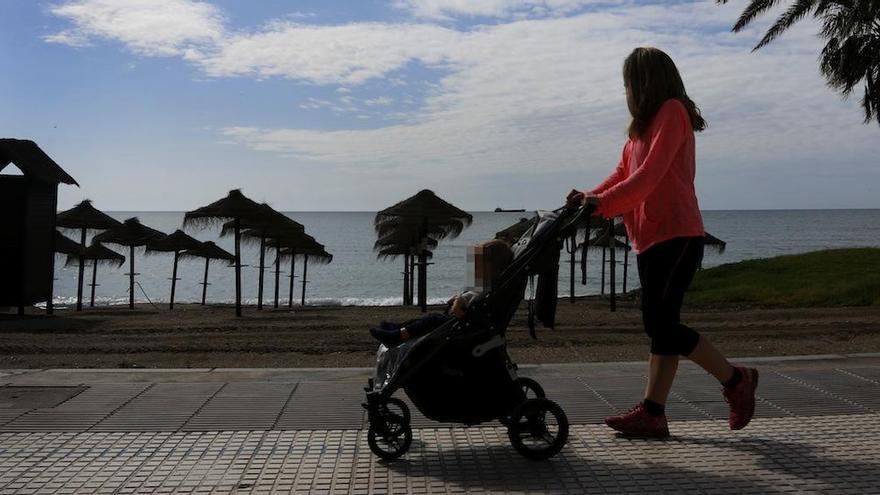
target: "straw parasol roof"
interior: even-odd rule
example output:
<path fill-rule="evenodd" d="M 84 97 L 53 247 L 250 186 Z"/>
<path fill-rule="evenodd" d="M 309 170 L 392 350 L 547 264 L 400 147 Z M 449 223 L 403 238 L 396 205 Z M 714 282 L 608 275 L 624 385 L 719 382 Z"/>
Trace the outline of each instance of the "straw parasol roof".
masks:
<path fill-rule="evenodd" d="M 54 247 L 55 252 L 64 255 L 72 256 L 78 259 L 83 251 L 83 247 L 78 243 L 65 236 L 56 230 L 55 234 Z"/>
<path fill-rule="evenodd" d="M 403 247 L 416 248 L 420 240 L 413 232 L 405 231 L 393 231 L 379 238 L 374 244 L 374 250 L 380 250 L 385 247 L 389 246 L 398 245 Z M 426 240 L 426 248 L 430 251 L 438 246 L 438 240 L 429 236 Z"/>
<path fill-rule="evenodd" d="M 57 213 L 56 218 L 56 226 L 67 229 L 76 229 L 105 230 L 114 228 L 122 225 L 119 221 L 93 207 L 90 200 L 86 199 L 71 209 Z"/>
<path fill-rule="evenodd" d="M 384 247 L 378 251 L 378 257 L 383 259 L 388 258 L 394 258 L 401 256 L 412 254 L 412 249 L 406 246 L 396 245 L 392 245 Z M 433 258 L 433 252 L 427 251 L 425 254 L 428 259 Z"/>
<path fill-rule="evenodd" d="M 709 246 L 718 250 L 719 254 L 723 254 L 726 248 L 726 242 L 714 236 L 707 232 L 704 232 L 705 242 L 704 240 L 706 246 Z"/>
<path fill-rule="evenodd" d="M 202 243 L 189 235 L 178 229 L 173 233 L 163 237 L 151 241 L 146 244 L 146 254 L 154 254 L 160 252 L 179 252 L 191 249 L 196 249 L 201 247 Z"/>
<path fill-rule="evenodd" d="M 165 234 L 142 224 L 137 217 L 133 217 L 126 220 L 118 226 L 96 235 L 92 241 L 104 244 L 115 244 L 128 247 L 135 247 L 144 246 L 165 236 Z"/>
<path fill-rule="evenodd" d="M 495 234 L 495 239 L 502 240 L 512 245 L 516 243 L 523 234 L 537 222 L 537 216 L 533 216 L 532 218 L 520 218 L 518 222 L 500 231 Z"/>
<path fill-rule="evenodd" d="M 202 207 L 185 213 L 184 226 L 202 227 L 209 226 L 231 220 L 238 219 L 242 222 L 253 220 L 258 220 L 266 213 L 259 204 L 243 195 L 239 188 L 229 192 L 226 197 Z"/>
<path fill-rule="evenodd" d="M 385 220 L 396 217 L 402 219 L 409 219 L 417 225 L 426 224 L 430 226 L 440 227 L 445 233 L 444 237 L 448 235 L 454 237 L 460 234 L 464 227 L 469 226 L 472 222 L 472 215 L 454 206 L 435 195 L 432 191 L 425 189 L 415 195 L 377 213 L 375 223 L 377 227 Z"/>
<path fill-rule="evenodd" d="M 126 257 L 98 243 L 93 243 L 84 250 L 81 257 L 87 260 L 91 260 L 100 264 L 114 265 L 118 267 L 125 263 Z M 67 265 L 75 264 L 79 257 L 77 256 L 68 256 Z"/>
<path fill-rule="evenodd" d="M 234 262 L 234 255 L 219 247 L 213 242 L 209 241 L 207 242 L 203 242 L 197 247 L 188 249 L 180 253 L 181 258 L 192 258 L 215 259 L 225 260 L 230 262 Z"/>

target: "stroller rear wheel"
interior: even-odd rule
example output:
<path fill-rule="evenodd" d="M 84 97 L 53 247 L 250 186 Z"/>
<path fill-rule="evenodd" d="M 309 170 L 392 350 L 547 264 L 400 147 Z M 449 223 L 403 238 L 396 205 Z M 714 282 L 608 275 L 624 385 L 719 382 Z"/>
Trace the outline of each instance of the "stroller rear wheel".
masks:
<path fill-rule="evenodd" d="M 521 387 L 525 396 L 527 399 L 540 398 L 546 398 L 545 392 L 542 386 L 536 381 L 527 377 L 518 377 L 517 382 Z"/>
<path fill-rule="evenodd" d="M 557 454 L 567 441 L 569 430 L 569 425 L 567 417 L 561 407 L 554 402 L 544 398 L 528 399 L 517 407 L 512 414 L 508 428 L 508 435 L 514 449 L 525 457 L 534 460 L 545 460 Z"/>
<path fill-rule="evenodd" d="M 369 414 L 370 422 L 368 433 L 368 444 L 372 452 L 383 459 L 390 460 L 396 459 L 406 453 L 412 443 L 412 430 L 410 424 L 411 417 L 409 409 L 403 401 L 395 398 L 390 398 L 385 402 L 379 405 Z"/>

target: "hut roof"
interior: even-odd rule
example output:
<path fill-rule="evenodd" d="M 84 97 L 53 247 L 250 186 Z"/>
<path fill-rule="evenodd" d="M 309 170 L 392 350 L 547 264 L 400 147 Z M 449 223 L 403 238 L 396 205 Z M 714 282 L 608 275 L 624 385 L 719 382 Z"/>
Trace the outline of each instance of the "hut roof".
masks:
<path fill-rule="evenodd" d="M 233 262 L 235 258 L 234 255 L 219 247 L 214 242 L 208 241 L 195 248 L 186 250 L 181 253 L 181 256 L 185 258 L 203 258 L 227 260 L 228 261 Z"/>
<path fill-rule="evenodd" d="M 82 246 L 77 242 L 56 231 L 55 233 L 54 248 L 54 252 L 70 256 L 79 256 L 83 251 Z"/>
<path fill-rule="evenodd" d="M 472 215 L 456 207 L 435 195 L 432 191 L 425 189 L 415 195 L 377 213 L 375 222 L 377 227 L 385 220 L 392 218 L 397 218 L 414 220 L 417 225 L 424 225 L 441 227 L 445 231 L 446 235 L 457 236 L 465 226 L 469 226 L 472 221 Z"/>
<path fill-rule="evenodd" d="M 178 229 L 173 233 L 163 237 L 152 240 L 146 244 L 147 249 L 147 253 L 156 252 L 175 252 L 199 248 L 202 243 Z"/>
<path fill-rule="evenodd" d="M 185 213 L 184 226 L 203 226 L 238 218 L 241 221 L 245 221 L 262 218 L 266 212 L 259 204 L 243 195 L 239 188 L 229 192 L 227 196 L 210 204 Z"/>
<path fill-rule="evenodd" d="M 520 218 L 518 222 L 500 231 L 495 234 L 495 239 L 503 240 L 509 244 L 513 244 L 517 242 L 522 235 L 533 225 L 537 222 L 538 217 L 536 215 L 531 218 Z"/>
<path fill-rule="evenodd" d="M 91 260 L 98 263 L 102 263 L 120 266 L 125 262 L 126 258 L 125 256 L 97 243 L 93 243 L 84 250 L 81 257 L 84 259 Z M 69 266 L 78 263 L 78 256 L 68 256 L 66 263 Z"/>
<path fill-rule="evenodd" d="M 61 183 L 77 185 L 79 184 L 31 140 L 8 139 L 0 139 L 0 172 L 7 167 L 10 163 L 14 163 L 22 172 L 27 177 L 43 182 L 56 184 Z"/>
<path fill-rule="evenodd" d="M 91 205 L 91 200 L 86 199 L 71 209 L 56 214 L 56 226 L 64 228 L 75 229 L 80 229 L 105 230 L 120 226 L 121 222 L 98 210 Z"/>
<path fill-rule="evenodd" d="M 119 226 L 105 231 L 97 235 L 93 238 L 93 242 L 118 244 L 124 246 L 142 246 L 166 236 L 164 233 L 141 224 L 137 217 L 133 217 L 126 220 Z"/>
<path fill-rule="evenodd" d="M 726 248 L 726 242 L 714 236 L 707 232 L 704 232 L 705 244 L 706 246 L 710 246 L 718 250 L 719 254 L 723 254 Z"/>

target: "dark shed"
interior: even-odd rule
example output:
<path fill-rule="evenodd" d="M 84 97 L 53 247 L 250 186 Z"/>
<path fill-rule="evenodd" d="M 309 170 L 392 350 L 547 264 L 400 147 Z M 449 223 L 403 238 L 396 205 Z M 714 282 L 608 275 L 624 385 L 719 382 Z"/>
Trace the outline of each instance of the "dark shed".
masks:
<path fill-rule="evenodd" d="M 40 149 L 32 140 L 0 139 L 0 209 L 3 213 L 0 217 L 0 306 L 17 306 L 21 315 L 25 306 L 49 299 L 54 272 L 54 239 L 56 234 L 55 221 L 57 198 L 57 187 L 59 183 L 78 185 L 61 167 Z M 21 171 L 20 175 L 2 174 L 11 163 Z M 51 300 L 47 309 L 51 310 Z"/>

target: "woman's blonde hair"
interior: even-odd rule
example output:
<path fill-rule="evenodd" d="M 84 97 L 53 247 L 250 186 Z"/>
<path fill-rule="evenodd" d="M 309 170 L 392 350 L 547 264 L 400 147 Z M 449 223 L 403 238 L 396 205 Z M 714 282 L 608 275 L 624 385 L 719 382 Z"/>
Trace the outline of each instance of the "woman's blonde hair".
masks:
<path fill-rule="evenodd" d="M 688 96 L 678 69 L 670 57 L 664 51 L 651 47 L 640 47 L 633 50 L 624 62 L 623 69 L 624 84 L 632 94 L 634 108 L 630 108 L 632 119 L 628 127 L 629 138 L 638 139 L 642 137 L 663 104 L 670 99 L 675 99 L 681 102 L 687 109 L 694 132 L 705 130 L 707 124 L 696 105 Z"/>

